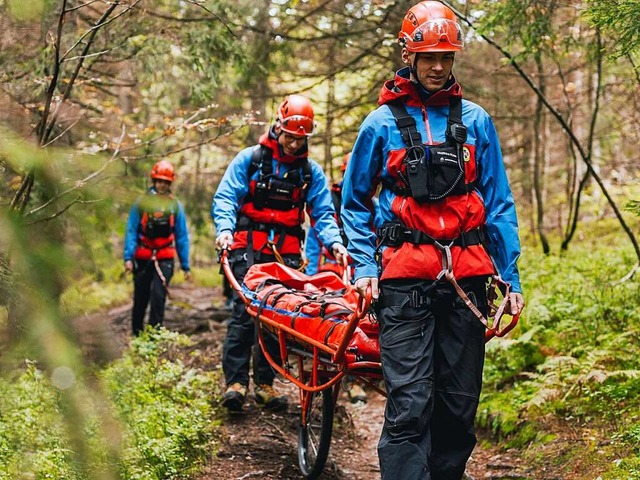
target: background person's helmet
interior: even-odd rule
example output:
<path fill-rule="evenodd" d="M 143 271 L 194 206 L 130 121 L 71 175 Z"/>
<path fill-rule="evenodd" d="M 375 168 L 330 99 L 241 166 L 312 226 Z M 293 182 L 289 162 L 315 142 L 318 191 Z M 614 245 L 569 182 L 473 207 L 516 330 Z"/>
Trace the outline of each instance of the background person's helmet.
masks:
<path fill-rule="evenodd" d="M 173 182 L 175 178 L 175 174 L 173 165 L 169 161 L 161 160 L 156 163 L 152 168 L 150 175 L 152 180 L 167 180 L 165 181 Z"/>
<path fill-rule="evenodd" d="M 294 94 L 286 97 L 278 108 L 277 115 L 278 124 L 282 131 L 286 132 L 293 135 L 303 135 L 308 136 L 312 135 L 314 127 L 314 112 L 310 100 L 304 96 Z"/>
<path fill-rule="evenodd" d="M 348 152 L 343 158 L 343 160 L 340 169 L 341 173 L 344 174 L 346 170 L 349 160 L 350 160 L 351 152 Z"/>
<path fill-rule="evenodd" d="M 463 47 L 463 33 L 454 13 L 449 7 L 438 1 L 432 0 L 425 0 L 411 7 L 404 16 L 401 29 L 398 36 L 398 42 L 410 52 L 441 52 L 460 51 Z"/>

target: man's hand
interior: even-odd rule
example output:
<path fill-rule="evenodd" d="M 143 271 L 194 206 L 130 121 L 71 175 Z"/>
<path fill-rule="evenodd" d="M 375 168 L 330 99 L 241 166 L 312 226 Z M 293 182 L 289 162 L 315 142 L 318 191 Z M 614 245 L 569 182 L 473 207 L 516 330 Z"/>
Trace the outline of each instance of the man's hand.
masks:
<path fill-rule="evenodd" d="M 332 252 L 337 261 L 340 265 L 347 266 L 348 262 L 348 254 L 346 248 L 341 243 L 335 242 L 332 246 Z"/>
<path fill-rule="evenodd" d="M 217 236 L 216 240 L 216 244 L 218 248 L 222 250 L 227 248 L 231 246 L 233 242 L 233 234 L 229 231 L 223 231 Z"/>
<path fill-rule="evenodd" d="M 507 306 L 507 312 L 514 316 L 522 311 L 525 305 L 525 301 L 523 295 L 520 293 L 509 293 L 509 302 Z"/>
<path fill-rule="evenodd" d="M 362 296 L 366 296 L 367 289 L 371 286 L 371 291 L 372 299 L 376 300 L 379 296 L 378 279 L 377 277 L 362 277 L 355 281 L 355 287 L 358 293 Z"/>
<path fill-rule="evenodd" d="M 132 273 L 133 271 L 134 265 L 132 261 L 131 260 L 127 260 L 124 264 L 125 273 Z"/>
<path fill-rule="evenodd" d="M 192 279 L 192 275 L 190 270 L 188 271 L 183 271 L 184 273 L 184 278 L 187 282 L 191 280 Z"/>

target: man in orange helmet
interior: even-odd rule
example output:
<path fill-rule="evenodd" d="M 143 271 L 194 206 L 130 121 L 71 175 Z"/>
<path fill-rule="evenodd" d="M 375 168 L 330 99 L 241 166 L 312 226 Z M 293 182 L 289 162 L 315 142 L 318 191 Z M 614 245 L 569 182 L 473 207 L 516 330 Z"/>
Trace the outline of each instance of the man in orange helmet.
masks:
<path fill-rule="evenodd" d="M 520 253 L 516 212 L 493 120 L 482 107 L 462 98 L 462 89 L 452 72 L 456 53 L 463 49 L 463 33 L 453 11 L 441 2 L 429 0 L 418 3 L 406 12 L 399 35 L 405 67 L 383 86 L 376 108 L 361 125 L 344 178 L 342 218 L 355 268 L 355 287 L 363 296 L 369 290 L 376 301 L 380 329 L 380 347 L 387 397 L 384 423 L 378 448 L 382 479 L 460 480 L 476 441 L 473 425 L 481 389 L 484 354 L 485 328 L 480 317 L 487 315 L 487 279 L 497 273 L 511 286 L 507 311 L 516 316 L 524 306 L 517 264 Z M 370 228 L 372 198 L 380 182 L 379 205 L 383 223 L 374 234 Z"/>
<path fill-rule="evenodd" d="M 308 158 L 308 137 L 312 135 L 315 126 L 313 109 L 309 99 L 301 95 L 288 95 L 278 107 L 276 122 L 260 137 L 258 145 L 242 150 L 229 165 L 214 196 L 211 213 L 217 232 L 216 245 L 221 249 L 230 248 L 229 260 L 235 277 L 241 283 L 251 264 L 280 260 L 290 267 L 298 268 L 302 267 L 301 248 L 305 235 L 302 226 L 307 212 L 324 245 L 328 245 L 338 261 L 344 262 L 346 253 L 335 219 L 330 194 L 324 174 L 318 163 Z M 254 398 L 258 404 L 272 410 L 286 409 L 289 400 L 273 388 L 274 374 L 256 340 L 253 319 L 246 313 L 242 301 L 235 301 L 223 348 L 223 369 L 227 386 L 222 403 L 229 411 L 241 411 L 247 394 L 251 353 L 253 347 L 253 370 Z M 280 358 L 278 344 L 271 336 L 265 336 L 271 357 Z"/>
<path fill-rule="evenodd" d="M 149 324 L 153 326 L 163 325 L 167 289 L 174 272 L 174 258 L 177 252 L 186 279 L 190 279 L 189 254 L 189 238 L 183 206 L 172 194 L 171 185 L 175 178 L 174 166 L 169 162 L 163 159 L 154 165 L 150 174 L 152 185 L 144 195 L 137 199 L 130 211 L 126 227 L 124 253 L 125 271 L 134 274 L 134 300 L 132 314 L 132 333 L 137 336 L 143 329 L 144 319 L 147 307 L 150 303 Z"/>

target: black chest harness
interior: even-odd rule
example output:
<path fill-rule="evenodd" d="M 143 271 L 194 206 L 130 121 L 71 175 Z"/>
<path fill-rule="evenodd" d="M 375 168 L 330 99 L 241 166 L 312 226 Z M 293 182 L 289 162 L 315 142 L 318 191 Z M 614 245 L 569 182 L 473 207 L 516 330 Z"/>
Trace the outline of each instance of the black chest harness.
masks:
<path fill-rule="evenodd" d="M 165 248 L 173 243 L 173 236 L 175 228 L 175 213 L 178 209 L 176 200 L 174 198 L 167 206 L 166 202 L 161 202 L 152 196 L 148 201 L 141 202 L 138 207 L 140 218 L 140 222 L 142 237 L 138 240 L 141 244 L 150 248 L 157 249 Z"/>
<path fill-rule="evenodd" d="M 413 197 L 418 203 L 436 202 L 452 195 L 461 195 L 472 191 L 474 187 L 473 183 L 466 184 L 463 149 L 463 145 L 467 138 L 467 128 L 462 122 L 462 106 L 460 97 L 451 97 L 446 134 L 446 140 L 443 144 L 425 146 L 417 129 L 415 119 L 409 115 L 402 101 L 395 101 L 387 104 L 393 115 L 406 147 L 406 154 L 403 161 L 407 174 L 397 171 L 401 183 L 386 181 L 385 186 L 398 195 Z M 479 228 L 468 232 L 462 232 L 458 237 L 451 239 L 436 239 L 421 231 L 409 228 L 398 221 L 384 222 L 377 230 L 380 245 L 398 247 L 407 242 L 415 244 L 429 244 L 441 247 L 459 246 L 464 247 L 480 244 L 485 241 L 484 230 Z"/>
<path fill-rule="evenodd" d="M 307 194 L 312 178 L 311 164 L 306 157 L 295 160 L 291 167 L 281 179 L 273 172 L 273 153 L 271 149 L 261 145 L 254 148 L 248 172 L 249 180 L 258 171 L 259 175 L 254 187 L 254 191 L 246 196 L 245 203 L 252 202 L 256 210 L 270 209 L 289 212 L 294 209 L 298 209 L 299 215 L 299 225 L 290 227 L 277 223 L 269 223 L 257 222 L 242 213 L 239 216 L 236 227 L 236 231 L 248 231 L 247 259 L 250 265 L 254 263 L 254 254 L 252 231 L 268 232 L 270 237 L 267 246 L 275 234 L 279 235 L 278 244 L 272 245 L 275 254 L 281 247 L 286 235 L 293 235 L 304 243 L 305 233 L 301 225 L 304 221 L 304 209 L 306 202 Z M 257 249 L 258 254 L 264 247 Z"/>
<path fill-rule="evenodd" d="M 298 207 L 302 220 L 307 191 L 312 179 L 311 166 L 306 157 L 296 159 L 287 173 L 281 179 L 273 173 L 273 151 L 265 146 L 259 146 L 253 150 L 249 173 L 250 179 L 256 171 L 260 172 L 253 194 L 247 197 L 247 201 L 252 201 L 256 209 L 261 210 L 265 208 L 288 211 Z"/>
<path fill-rule="evenodd" d="M 395 101 L 388 104 L 406 147 L 406 154 L 403 162 L 406 174 L 398 172 L 401 183 L 389 182 L 386 186 L 399 196 L 410 196 L 420 203 L 429 202 L 437 202 L 451 195 L 458 195 L 466 193 L 473 189 L 473 185 L 465 183 L 464 155 L 462 147 L 467 138 L 467 129 L 461 119 L 462 112 L 461 99 L 457 97 L 451 97 L 446 134 L 446 140 L 443 144 L 425 146 L 417 129 L 415 119 L 407 113 L 405 106 L 401 101 Z"/>

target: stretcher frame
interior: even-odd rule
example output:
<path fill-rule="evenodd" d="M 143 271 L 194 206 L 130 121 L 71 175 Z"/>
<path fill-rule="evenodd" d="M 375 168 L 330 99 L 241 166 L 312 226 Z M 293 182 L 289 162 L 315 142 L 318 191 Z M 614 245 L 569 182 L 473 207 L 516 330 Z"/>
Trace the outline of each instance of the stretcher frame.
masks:
<path fill-rule="evenodd" d="M 245 305 L 246 310 L 255 322 L 259 345 L 272 368 L 284 378 L 298 387 L 301 410 L 298 432 L 298 459 L 301 472 L 306 479 L 316 480 L 324 469 L 330 447 L 334 413 L 342 381 L 348 374 L 386 397 L 386 392 L 378 386 L 378 381 L 383 379 L 381 362 L 365 361 L 349 361 L 346 352 L 351 339 L 359 323 L 369 312 L 371 305 L 371 295 L 361 296 L 355 311 L 348 316 L 347 327 L 338 347 L 332 347 L 307 336 L 262 314 L 245 294 L 242 287 L 234 276 L 228 258 L 228 248 L 221 252 L 220 260 L 223 271 L 235 292 Z M 519 314 L 512 316 L 509 324 L 501 325 L 510 291 L 509 285 L 494 275 L 489 293 L 489 316 L 494 321 L 486 324 L 485 343 L 495 337 L 503 337 L 518 324 Z M 265 343 L 265 335 L 274 335 L 278 343 L 281 363 L 276 361 L 269 353 Z M 498 288 L 504 293 L 501 304 L 495 304 Z"/>

